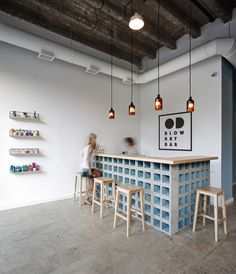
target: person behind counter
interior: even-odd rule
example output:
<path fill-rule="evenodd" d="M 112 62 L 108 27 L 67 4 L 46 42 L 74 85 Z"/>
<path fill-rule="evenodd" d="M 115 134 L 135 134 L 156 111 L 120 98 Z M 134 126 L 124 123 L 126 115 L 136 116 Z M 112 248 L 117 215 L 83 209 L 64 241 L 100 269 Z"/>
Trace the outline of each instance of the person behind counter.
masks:
<path fill-rule="evenodd" d="M 88 184 L 90 190 L 92 190 L 93 186 L 93 163 L 94 155 L 96 148 L 96 138 L 97 138 L 96 134 L 92 133 L 88 135 L 88 137 L 85 145 L 83 149 L 81 154 L 82 158 L 81 162 L 82 176 L 86 178 L 87 182 L 85 183 Z M 87 192 L 86 197 L 85 204 L 89 204 L 90 205 L 92 204 L 91 199 Z"/>
<path fill-rule="evenodd" d="M 126 137 L 125 139 L 124 137 L 124 142 L 126 147 L 126 151 L 122 153 L 125 153 L 123 154 L 134 155 L 138 155 L 138 150 L 137 152 L 135 141 L 134 139 L 130 137 Z"/>

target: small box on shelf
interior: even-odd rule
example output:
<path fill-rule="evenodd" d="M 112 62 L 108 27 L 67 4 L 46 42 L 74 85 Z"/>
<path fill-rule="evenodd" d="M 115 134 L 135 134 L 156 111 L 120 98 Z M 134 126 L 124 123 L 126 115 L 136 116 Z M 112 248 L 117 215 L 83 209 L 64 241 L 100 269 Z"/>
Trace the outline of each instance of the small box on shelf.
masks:
<path fill-rule="evenodd" d="M 32 121 L 36 120 L 36 121 L 40 120 L 40 118 L 39 114 L 35 111 L 33 113 L 29 112 L 12 111 L 10 111 L 9 116 L 9 118 L 19 120 L 32 120 Z"/>

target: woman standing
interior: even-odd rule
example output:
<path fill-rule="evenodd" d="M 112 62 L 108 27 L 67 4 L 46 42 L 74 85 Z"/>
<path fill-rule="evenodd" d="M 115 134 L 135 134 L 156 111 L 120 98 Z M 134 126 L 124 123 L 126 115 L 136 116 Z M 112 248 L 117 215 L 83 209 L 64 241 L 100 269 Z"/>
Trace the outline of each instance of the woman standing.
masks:
<path fill-rule="evenodd" d="M 96 148 L 96 138 L 97 138 L 96 134 L 92 133 L 88 136 L 86 144 L 82 151 L 82 159 L 81 164 L 82 172 L 82 176 L 86 178 L 86 185 L 89 191 L 90 190 L 91 191 L 93 187 L 93 172 L 92 174 L 93 168 L 93 161 L 94 155 Z M 85 203 L 90 205 L 92 204 L 91 199 L 91 198 L 88 193 L 87 191 Z"/>

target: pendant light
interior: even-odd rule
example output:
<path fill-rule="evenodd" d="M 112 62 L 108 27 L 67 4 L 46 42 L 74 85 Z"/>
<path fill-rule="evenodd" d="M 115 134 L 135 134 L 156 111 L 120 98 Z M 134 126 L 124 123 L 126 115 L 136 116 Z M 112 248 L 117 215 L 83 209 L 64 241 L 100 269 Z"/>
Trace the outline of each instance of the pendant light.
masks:
<path fill-rule="evenodd" d="M 139 30 L 143 28 L 144 26 L 144 22 L 143 17 L 136 12 L 135 13 L 130 19 L 129 23 L 129 27 L 133 30 Z"/>
<path fill-rule="evenodd" d="M 189 0 L 189 26 L 190 30 L 189 39 L 189 99 L 187 100 L 186 107 L 187 112 L 194 112 L 194 100 L 192 98 L 192 59 L 191 52 L 192 46 L 191 42 L 192 30 L 192 4 L 191 0 Z"/>
<path fill-rule="evenodd" d="M 112 49 L 113 45 L 113 20 L 111 15 L 111 34 L 110 39 L 111 37 L 110 41 L 111 51 L 110 55 L 111 57 L 111 74 L 110 78 L 111 84 L 111 109 L 110 109 L 108 114 L 108 118 L 111 120 L 115 119 L 115 112 L 113 108 L 113 47 Z"/>
<path fill-rule="evenodd" d="M 136 110 L 135 106 L 133 102 L 133 32 L 131 29 L 131 104 L 129 106 L 129 115 L 131 116 L 135 115 Z"/>
<path fill-rule="evenodd" d="M 155 110 L 162 110 L 163 108 L 163 101 L 160 95 L 160 59 L 159 48 L 157 52 L 158 64 L 158 77 L 157 81 L 158 87 L 158 94 L 155 100 Z M 158 21 L 157 34 L 158 42 L 159 44 L 160 36 L 160 0 L 158 0 Z"/>

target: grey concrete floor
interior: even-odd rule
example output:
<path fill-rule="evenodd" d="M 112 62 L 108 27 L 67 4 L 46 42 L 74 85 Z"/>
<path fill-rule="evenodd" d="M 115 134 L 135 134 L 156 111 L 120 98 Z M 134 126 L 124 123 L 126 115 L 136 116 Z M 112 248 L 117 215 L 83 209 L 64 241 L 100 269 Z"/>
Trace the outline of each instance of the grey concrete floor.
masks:
<path fill-rule="evenodd" d="M 221 226 L 219 231 L 220 241 L 215 243 L 214 238 L 213 224 L 209 221 L 204 229 L 200 223 L 193 234 L 190 227 L 178 233 L 171 238 L 150 227 L 145 232 L 141 232 L 141 225 L 137 220 L 132 227 L 132 236 L 126 239 L 126 226 L 121 220 L 117 229 L 112 230 L 113 216 L 113 209 L 106 210 L 104 219 L 100 221 L 98 209 L 93 215 L 90 211 L 90 206 L 79 207 L 78 203 L 74 204 L 72 200 L 65 200 L 56 202 L 0 212 L 0 273 L 29 274 L 68 274 L 72 273 L 85 274 L 107 274 L 120 273 L 125 274 L 130 273 L 134 274 L 155 273 L 184 273 L 188 274 L 199 273 L 211 274 L 226 273 L 236 273 L 236 203 L 228 207 L 228 228 L 229 232 L 226 237 Z"/>

